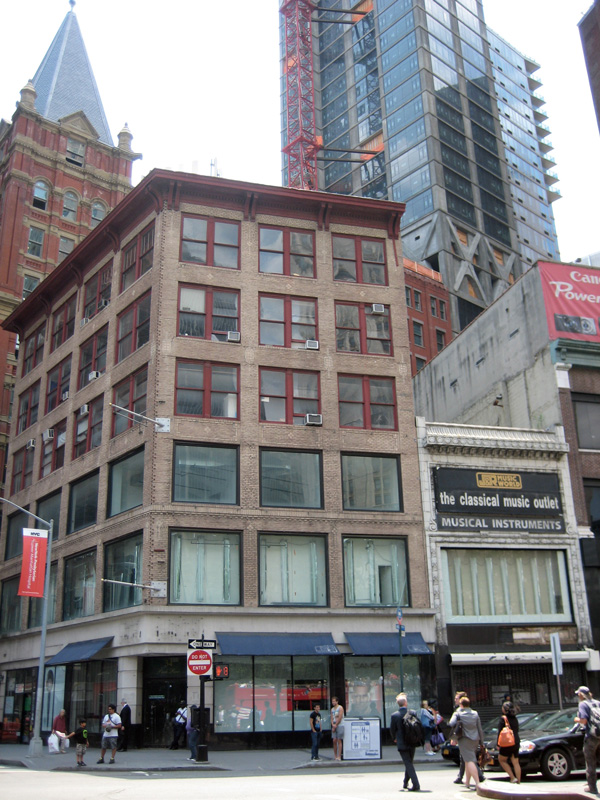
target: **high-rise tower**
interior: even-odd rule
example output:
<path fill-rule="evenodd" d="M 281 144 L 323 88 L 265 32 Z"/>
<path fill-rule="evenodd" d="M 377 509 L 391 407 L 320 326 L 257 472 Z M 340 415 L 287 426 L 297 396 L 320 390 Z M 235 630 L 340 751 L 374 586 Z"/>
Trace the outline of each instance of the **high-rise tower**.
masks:
<path fill-rule="evenodd" d="M 551 202 L 557 197 L 551 159 L 542 98 L 534 92 L 541 84 L 532 76 L 539 67 L 486 27 L 482 3 L 477 0 L 323 0 L 318 7 L 306 0 L 294 0 L 298 6 L 312 8 L 312 29 L 315 135 L 307 147 L 323 144 L 317 155 L 317 186 L 327 191 L 405 201 L 402 236 L 405 255 L 439 271 L 451 295 L 453 328 L 460 331 L 538 258 L 559 259 Z M 289 141 L 289 106 L 300 97 L 306 107 L 307 96 L 290 91 L 289 59 L 283 58 L 283 182 L 289 184 L 294 142 Z M 281 3 L 282 19 L 290 15 L 289 1 Z M 289 26 L 281 24 L 283 42 L 287 43 Z M 305 144 L 298 138 L 297 149 Z"/>
<path fill-rule="evenodd" d="M 4 319 L 56 266 L 75 246 L 131 190 L 131 163 L 139 156 L 131 150 L 132 137 L 126 125 L 119 134 L 116 148 L 113 142 L 76 16 L 72 9 L 67 14 L 33 79 L 25 85 L 11 121 L 0 120 L 0 321 Z M 14 335 L 0 330 L 0 374 L 4 376 L 0 405 L 0 477 L 4 470 L 11 397 L 16 367 Z"/>

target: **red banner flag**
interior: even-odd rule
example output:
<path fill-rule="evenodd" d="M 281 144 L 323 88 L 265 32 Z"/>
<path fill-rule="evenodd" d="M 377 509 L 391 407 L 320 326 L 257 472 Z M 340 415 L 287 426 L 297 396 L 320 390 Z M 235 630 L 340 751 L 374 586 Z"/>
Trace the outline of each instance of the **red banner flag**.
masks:
<path fill-rule="evenodd" d="M 44 597 L 45 567 L 48 539 L 48 530 L 31 529 L 23 528 L 23 557 L 18 596 Z"/>

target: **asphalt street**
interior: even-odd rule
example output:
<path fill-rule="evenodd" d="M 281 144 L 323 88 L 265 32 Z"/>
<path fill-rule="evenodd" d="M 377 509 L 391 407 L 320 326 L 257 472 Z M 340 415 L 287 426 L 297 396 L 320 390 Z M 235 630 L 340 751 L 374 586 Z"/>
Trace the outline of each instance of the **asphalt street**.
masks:
<path fill-rule="evenodd" d="M 388 800 L 411 796 L 401 790 L 403 773 L 400 765 L 331 765 L 328 769 L 298 768 L 281 771 L 273 768 L 278 751 L 271 751 L 273 766 L 256 764 L 254 770 L 241 774 L 236 770 L 210 770 L 154 771 L 151 766 L 131 772 L 92 771 L 34 770 L 21 767 L 0 766 L 0 796 L 12 800 L 62 800 L 76 798 L 83 800 L 147 800 L 201 796 L 213 800 L 290 800 L 309 798 L 313 800 Z M 498 773 L 490 773 L 486 782 L 503 791 L 506 799 L 527 800 L 531 798 L 547 798 L 550 790 L 559 798 L 582 794 L 583 776 L 579 774 L 558 785 L 532 776 L 525 784 L 514 788 Z M 476 794 L 452 782 L 456 775 L 455 767 L 441 763 L 417 765 L 422 789 L 420 794 L 433 800 L 464 800 Z"/>

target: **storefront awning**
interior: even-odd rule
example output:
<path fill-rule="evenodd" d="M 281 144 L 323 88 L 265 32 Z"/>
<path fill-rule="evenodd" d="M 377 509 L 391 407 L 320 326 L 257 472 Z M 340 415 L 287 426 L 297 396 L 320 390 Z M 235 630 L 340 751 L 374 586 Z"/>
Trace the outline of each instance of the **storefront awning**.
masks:
<path fill-rule="evenodd" d="M 221 633 L 217 632 L 216 635 L 223 655 L 331 655 L 338 655 L 339 651 L 330 634 L 292 633 Z"/>
<path fill-rule="evenodd" d="M 113 636 L 105 638 L 86 640 L 72 643 L 67 645 L 47 662 L 45 666 L 60 665 L 76 662 L 86 661 L 90 659 L 113 640 Z"/>
<path fill-rule="evenodd" d="M 356 655 L 374 655 L 399 656 L 399 635 L 394 633 L 344 633 L 352 651 Z M 426 655 L 432 653 L 420 633 L 407 633 L 402 638 L 402 655 Z"/>

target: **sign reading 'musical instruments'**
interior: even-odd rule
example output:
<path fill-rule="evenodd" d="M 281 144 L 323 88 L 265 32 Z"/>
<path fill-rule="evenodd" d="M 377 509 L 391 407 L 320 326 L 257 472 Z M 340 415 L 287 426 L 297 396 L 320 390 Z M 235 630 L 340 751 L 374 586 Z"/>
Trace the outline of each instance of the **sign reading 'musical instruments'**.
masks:
<path fill-rule="evenodd" d="M 558 474 L 533 472 L 508 472 L 445 468 L 441 467 L 434 470 L 434 482 L 437 526 L 439 530 L 538 532 L 564 532 L 565 528 Z"/>

